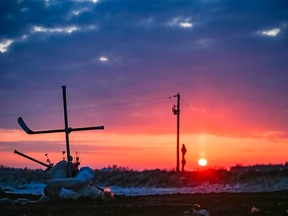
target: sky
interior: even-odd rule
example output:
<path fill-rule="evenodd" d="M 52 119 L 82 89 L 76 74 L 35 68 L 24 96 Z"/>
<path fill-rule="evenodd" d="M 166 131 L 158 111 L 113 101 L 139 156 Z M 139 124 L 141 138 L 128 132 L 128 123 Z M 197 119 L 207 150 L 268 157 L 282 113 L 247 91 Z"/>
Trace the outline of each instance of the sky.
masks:
<path fill-rule="evenodd" d="M 171 170 L 176 168 L 176 117 L 172 112 L 172 107 L 177 104 L 176 94 L 180 93 L 180 149 L 183 143 L 187 148 L 185 170 L 201 169 L 197 162 L 200 158 L 207 158 L 208 167 L 228 167 L 238 164 L 244 165 L 259 164 L 283 164 L 287 161 L 288 141 L 288 35 L 288 2 L 284 0 L 82 0 L 1 0 L 0 6 L 0 164 L 6 166 L 36 168 L 43 168 L 37 164 L 13 153 L 14 149 L 45 162 L 47 156 L 54 164 L 62 159 L 65 148 L 65 133 L 32 135 L 25 134 L 16 121 L 20 115 L 32 130 L 62 129 L 64 125 L 62 85 L 66 87 L 69 127 L 105 126 L 104 130 L 73 132 L 69 135 L 72 156 L 79 154 L 82 166 L 100 168 L 115 165 L 140 170 L 157 168 Z"/>

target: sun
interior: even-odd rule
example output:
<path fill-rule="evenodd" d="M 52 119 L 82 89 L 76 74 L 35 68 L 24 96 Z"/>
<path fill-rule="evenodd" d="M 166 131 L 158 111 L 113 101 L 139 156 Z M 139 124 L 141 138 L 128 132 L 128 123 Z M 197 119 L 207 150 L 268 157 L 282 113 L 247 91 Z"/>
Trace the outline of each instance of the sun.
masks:
<path fill-rule="evenodd" d="M 201 166 L 206 166 L 208 162 L 207 161 L 205 158 L 201 158 L 200 160 L 199 158 L 198 164 Z"/>

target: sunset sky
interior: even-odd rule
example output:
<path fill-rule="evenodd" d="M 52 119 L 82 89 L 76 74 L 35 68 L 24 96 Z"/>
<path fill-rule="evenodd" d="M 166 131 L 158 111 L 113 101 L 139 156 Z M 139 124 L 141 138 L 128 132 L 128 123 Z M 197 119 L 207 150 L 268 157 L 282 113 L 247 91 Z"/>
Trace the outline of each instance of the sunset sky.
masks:
<path fill-rule="evenodd" d="M 32 130 L 40 130 L 64 128 L 62 85 L 66 85 L 67 91 L 68 117 L 70 128 L 105 125 L 105 130 L 97 131 L 74 132 L 70 134 L 71 153 L 79 152 L 82 166 L 101 168 L 113 164 L 140 170 L 157 168 L 171 170 L 176 168 L 176 117 L 172 112 L 172 106 L 177 104 L 176 93 L 181 94 L 180 147 L 184 143 L 188 151 L 186 155 L 186 170 L 199 169 L 198 160 L 206 157 L 209 167 L 229 167 L 236 164 L 285 163 L 288 158 L 288 1 L 283 0 L 109 0 L 2 0 L 0 7 L 0 165 L 18 167 L 38 168 L 42 166 L 13 153 L 14 148 L 45 163 L 47 153 L 53 164 L 62 159 L 62 151 L 65 150 L 65 134 L 28 135 L 18 126 L 17 119 L 21 116 Z"/>

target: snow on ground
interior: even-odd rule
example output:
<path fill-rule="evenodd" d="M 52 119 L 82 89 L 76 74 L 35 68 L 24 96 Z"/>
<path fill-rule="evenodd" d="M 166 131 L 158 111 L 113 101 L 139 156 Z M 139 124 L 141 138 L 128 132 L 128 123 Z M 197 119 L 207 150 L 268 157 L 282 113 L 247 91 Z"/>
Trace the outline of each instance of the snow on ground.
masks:
<path fill-rule="evenodd" d="M 1 184 L 0 187 L 3 191 L 10 193 L 21 194 L 29 194 L 40 195 L 44 194 L 44 189 L 46 185 L 47 184 L 41 183 L 36 183 L 32 182 L 18 187 L 9 186 Z"/>
<path fill-rule="evenodd" d="M 239 192 L 271 192 L 275 191 L 288 190 L 288 174 L 287 170 L 281 170 L 265 172 L 253 171 L 230 172 L 224 171 L 210 172 L 209 175 L 194 172 L 182 174 L 155 170 L 138 172 L 132 171 L 95 171 L 95 175 L 94 184 L 101 188 L 110 187 L 111 191 L 118 195 L 133 196 L 163 194 L 175 194 L 179 193 L 184 194 L 204 193 Z M 27 170 L 8 168 L 2 168 L 0 171 L 0 190 L 10 193 L 42 195 L 47 182 L 48 174 L 41 170 Z"/>
<path fill-rule="evenodd" d="M 176 194 L 180 193 L 181 194 L 208 193 L 235 192 L 268 192 L 279 191 L 288 189 L 287 185 L 275 184 L 274 187 L 259 185 L 256 184 L 252 185 L 237 184 L 233 185 L 211 184 L 203 183 L 205 184 L 193 187 L 178 187 L 168 188 L 146 187 L 126 187 L 110 186 L 111 191 L 118 195 L 132 196 L 153 195 Z M 23 194 L 27 194 L 42 195 L 46 184 L 42 183 L 33 183 L 33 182 L 20 186 L 22 187 L 15 187 L 0 185 L 0 188 L 6 192 L 12 193 Z"/>

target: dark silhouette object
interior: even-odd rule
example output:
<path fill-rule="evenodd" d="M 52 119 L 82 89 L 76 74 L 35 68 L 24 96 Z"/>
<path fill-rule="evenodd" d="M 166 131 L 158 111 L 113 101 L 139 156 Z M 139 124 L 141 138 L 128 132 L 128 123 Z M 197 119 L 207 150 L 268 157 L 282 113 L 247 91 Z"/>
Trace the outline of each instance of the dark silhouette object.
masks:
<path fill-rule="evenodd" d="M 65 160 L 65 153 L 67 152 L 63 151 L 62 150 L 63 158 L 62 156 L 63 160 Z"/>
<path fill-rule="evenodd" d="M 48 153 L 45 154 L 46 158 L 46 162 L 50 164 L 48 165 L 51 165 L 52 168 L 53 164 L 51 162 L 51 161 L 48 156 Z"/>
<path fill-rule="evenodd" d="M 185 144 L 182 144 L 181 153 L 182 151 L 182 172 L 184 172 L 184 168 L 186 163 L 186 161 L 184 157 L 187 151 L 186 146 L 185 148 Z"/>
<path fill-rule="evenodd" d="M 72 163 L 71 166 L 71 173 L 72 177 L 75 177 L 78 171 L 79 171 L 79 167 L 80 163 L 76 161 L 77 162 Z"/>
<path fill-rule="evenodd" d="M 53 166 L 53 165 L 49 160 L 49 164 L 46 164 L 29 156 L 20 152 L 16 150 L 14 150 L 14 153 L 26 158 L 35 162 L 42 165 L 43 166 L 44 166 L 48 169 L 46 169 L 47 171 L 51 169 Z"/>
<path fill-rule="evenodd" d="M 63 129 L 50 130 L 38 131 L 34 131 L 29 128 L 21 117 L 18 118 L 18 122 L 21 127 L 26 133 L 31 134 L 37 134 L 52 133 L 65 132 L 66 138 L 66 142 L 67 160 L 68 164 L 69 164 L 67 172 L 68 173 L 68 177 L 71 177 L 71 161 L 69 160 L 70 156 L 69 137 L 69 133 L 73 131 L 77 131 L 94 130 L 104 129 L 104 126 L 91 127 L 77 128 L 72 128 L 68 126 L 68 115 L 67 111 L 66 92 L 66 86 L 62 86 L 63 98 L 64 114 L 64 118 L 65 128 Z"/>
<path fill-rule="evenodd" d="M 76 150 L 75 154 L 76 152 L 76 160 L 77 161 L 73 162 L 72 161 L 71 159 L 72 164 L 71 165 L 71 171 L 72 177 L 75 177 L 77 173 L 79 170 L 80 160 L 78 156 L 78 152 Z"/>

